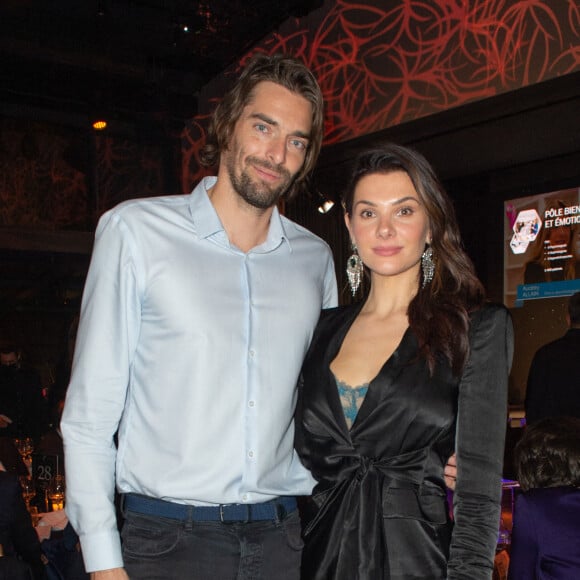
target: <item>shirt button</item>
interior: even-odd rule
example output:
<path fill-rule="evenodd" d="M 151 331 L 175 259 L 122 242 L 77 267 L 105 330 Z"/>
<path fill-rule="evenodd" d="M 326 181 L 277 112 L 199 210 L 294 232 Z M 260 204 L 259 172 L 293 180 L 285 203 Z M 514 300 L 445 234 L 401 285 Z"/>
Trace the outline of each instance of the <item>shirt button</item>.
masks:
<path fill-rule="evenodd" d="M 248 500 L 248 498 L 247 494 L 244 494 L 242 497 L 242 499 L 244 502 Z"/>
<path fill-rule="evenodd" d="M 249 457 L 252 458 L 254 457 L 254 453 L 253 451 L 249 451 L 248 454 Z"/>
<path fill-rule="evenodd" d="M 253 401 L 249 401 L 248 405 L 250 406 L 248 407 L 253 407 L 255 406 L 255 402 L 252 400 Z"/>
<path fill-rule="evenodd" d="M 254 350 L 250 350 L 249 352 L 249 356 L 252 357 L 254 357 L 255 353 L 255 351 Z"/>

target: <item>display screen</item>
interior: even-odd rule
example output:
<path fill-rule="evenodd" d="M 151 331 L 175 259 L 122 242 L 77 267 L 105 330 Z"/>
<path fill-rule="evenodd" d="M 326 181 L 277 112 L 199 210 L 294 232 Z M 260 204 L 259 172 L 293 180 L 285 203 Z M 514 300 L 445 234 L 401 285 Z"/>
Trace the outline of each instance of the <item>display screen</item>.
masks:
<path fill-rule="evenodd" d="M 504 302 L 507 307 L 521 306 L 525 300 L 532 300 L 568 296 L 580 290 L 580 188 L 572 188 L 504 201 Z"/>

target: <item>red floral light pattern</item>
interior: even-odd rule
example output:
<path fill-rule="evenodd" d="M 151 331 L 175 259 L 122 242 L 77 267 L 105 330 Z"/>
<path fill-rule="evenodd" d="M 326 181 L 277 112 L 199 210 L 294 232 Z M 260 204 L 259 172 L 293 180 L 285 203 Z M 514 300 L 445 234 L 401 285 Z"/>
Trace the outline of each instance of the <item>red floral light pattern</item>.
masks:
<path fill-rule="evenodd" d="M 321 85 L 326 101 L 325 144 L 336 143 L 469 102 L 576 71 L 580 68 L 580 4 L 576 0 L 403 0 L 392 4 L 379 0 L 364 2 L 337 0 L 317 11 L 319 21 L 312 27 L 313 15 L 305 19 L 288 21 L 282 31 L 267 38 L 257 50 L 268 53 L 285 52 L 301 58 L 315 73 Z M 192 184 L 201 174 L 197 169 L 196 157 L 205 137 L 205 117 L 196 118 L 185 135 L 184 158 L 184 177 Z M 242 67 L 249 54 L 239 62 Z"/>
<path fill-rule="evenodd" d="M 114 139 L 104 136 L 97 136 L 96 141 L 96 150 L 98 171 L 97 182 L 96 216 L 120 202 L 137 197 L 149 197 L 157 195 L 164 191 L 163 167 L 161 162 L 162 152 L 158 146 L 140 144 L 124 139 Z"/>
<path fill-rule="evenodd" d="M 47 132 L 37 123 L 27 123 L 27 131 L 22 130 L 20 122 L 10 119 L 2 119 L 0 126 L 0 227 L 25 225 L 45 228 L 50 230 L 64 228 L 78 229 L 87 228 L 88 194 L 84 174 L 76 170 L 64 160 L 71 136 Z"/>

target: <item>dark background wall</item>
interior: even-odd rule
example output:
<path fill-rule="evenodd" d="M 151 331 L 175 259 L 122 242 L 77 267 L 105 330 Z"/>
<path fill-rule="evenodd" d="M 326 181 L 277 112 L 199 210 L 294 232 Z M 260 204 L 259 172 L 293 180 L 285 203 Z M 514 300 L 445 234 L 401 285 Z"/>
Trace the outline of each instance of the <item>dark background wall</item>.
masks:
<path fill-rule="evenodd" d="M 291 17 L 197 94 L 199 113 L 180 134 L 155 131 L 140 124 L 101 137 L 67 121 L 67 110 L 51 118 L 20 108 L 18 115 L 0 113 L 0 266 L 4 275 L 0 281 L 0 340 L 13 334 L 28 347 L 29 359 L 50 379 L 76 316 L 91 248 L 92 234 L 99 214 L 126 198 L 188 192 L 201 174 L 196 158 L 202 145 L 210 112 L 251 52 L 290 52 L 312 67 L 322 87 L 327 105 L 325 145 L 311 187 L 297 201 L 286 205 L 286 214 L 325 238 L 334 250 L 341 288 L 346 285 L 342 272 L 348 246 L 338 206 L 325 216 L 316 212 L 318 191 L 337 200 L 358 150 L 390 139 L 420 149 L 434 165 L 455 202 L 465 244 L 492 299 L 502 300 L 503 200 L 580 184 L 579 99 L 580 78 L 578 10 L 575 0 L 525 2 L 477 0 L 453 3 L 412 0 L 394 2 L 329 0 L 304 17 Z M 527 304 L 513 313 L 518 337 L 511 400 L 521 402 L 531 352 L 563 331 L 562 300 L 548 300 L 539 305 Z"/>

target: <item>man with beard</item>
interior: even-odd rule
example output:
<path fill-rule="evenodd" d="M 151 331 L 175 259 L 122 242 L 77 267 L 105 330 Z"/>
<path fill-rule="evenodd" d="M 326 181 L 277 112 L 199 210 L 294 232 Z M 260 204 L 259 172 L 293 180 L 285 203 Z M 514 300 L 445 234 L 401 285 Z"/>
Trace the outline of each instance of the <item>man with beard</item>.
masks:
<path fill-rule="evenodd" d="M 94 578 L 153 578 L 176 579 L 270 578 L 279 580 L 299 578 L 301 539 L 295 496 L 309 494 L 314 483 L 293 452 L 295 388 L 301 364 L 321 309 L 337 304 L 336 282 L 330 249 L 322 240 L 279 214 L 276 205 L 283 196 L 291 196 L 315 165 L 323 135 L 322 95 L 313 74 L 298 61 L 283 56 L 260 56 L 251 60 L 238 81 L 216 109 L 203 159 L 208 166 L 219 162 L 217 177 L 204 178 L 190 195 L 133 200 L 121 204 L 101 217 L 85 288 L 72 375 L 62 420 L 67 478 L 67 513 L 80 538 L 86 566 Z M 124 521 L 121 548 L 114 508 L 115 483 L 123 498 Z"/>

